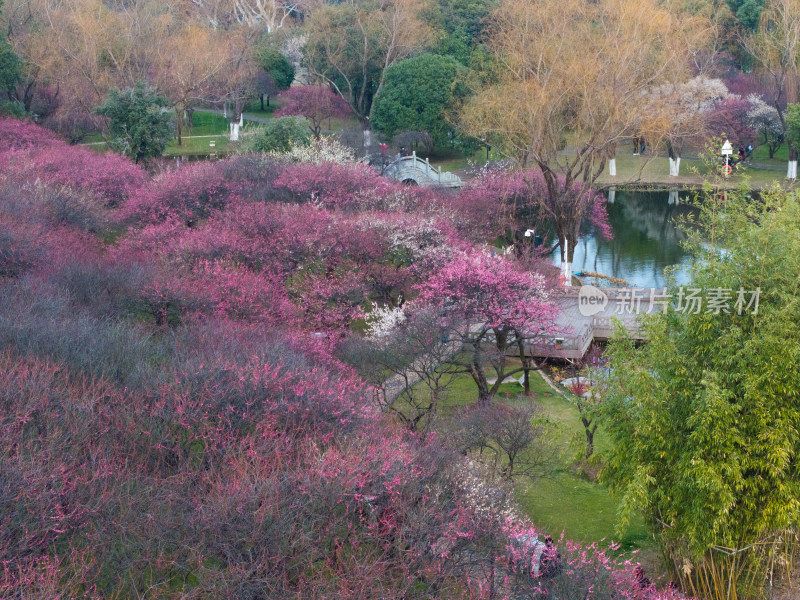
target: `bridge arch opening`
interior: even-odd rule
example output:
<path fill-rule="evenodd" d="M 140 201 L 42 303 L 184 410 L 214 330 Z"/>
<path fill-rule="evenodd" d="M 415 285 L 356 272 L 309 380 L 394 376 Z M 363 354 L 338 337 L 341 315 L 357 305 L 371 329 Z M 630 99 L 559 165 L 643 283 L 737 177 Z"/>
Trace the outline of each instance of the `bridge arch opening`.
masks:
<path fill-rule="evenodd" d="M 405 185 L 414 186 L 418 186 L 419 184 L 415 179 L 411 178 L 407 178 L 402 180 L 402 183 Z"/>

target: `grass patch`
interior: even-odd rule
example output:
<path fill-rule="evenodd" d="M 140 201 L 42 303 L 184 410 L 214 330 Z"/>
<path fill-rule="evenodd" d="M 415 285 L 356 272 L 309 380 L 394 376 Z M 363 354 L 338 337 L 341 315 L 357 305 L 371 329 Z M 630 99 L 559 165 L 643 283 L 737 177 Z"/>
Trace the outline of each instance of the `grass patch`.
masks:
<path fill-rule="evenodd" d="M 430 161 L 432 165 L 445 171 L 453 171 L 466 169 L 485 164 L 486 162 L 486 150 L 483 148 L 470 155 L 464 155 L 463 153 L 452 151 L 442 151 L 437 149 L 430 157 Z M 498 160 L 502 157 L 494 151 L 489 151 L 490 160 Z"/>
<path fill-rule="evenodd" d="M 182 138 L 182 145 L 178 146 L 176 139 L 164 150 L 164 156 L 207 156 L 214 152 L 218 155 L 226 153 L 229 143 L 227 136 L 223 135 L 198 138 L 186 137 Z M 215 141 L 216 146 L 212 149 L 209 144 L 211 140 Z"/>
<path fill-rule="evenodd" d="M 612 538 L 621 543 L 624 550 L 632 550 L 652 547 L 652 541 L 642 520 L 635 518 L 621 537 L 615 533 L 617 504 L 606 488 L 584 476 L 567 460 L 552 478 L 531 482 L 520 481 L 516 487 L 517 499 L 531 519 L 553 537 L 558 537 L 563 530 L 568 538 L 579 541 L 589 542 Z M 574 445 L 575 454 L 569 453 L 572 457 L 583 450 L 585 441 L 584 432 L 577 409 L 566 397 L 554 392 L 547 386 L 551 393 L 540 393 L 535 400 L 549 418 L 560 425 L 566 436 L 559 443 Z M 601 426 L 595 435 L 595 454 L 600 457 L 611 448 L 611 442 Z M 546 385 L 537 372 L 536 379 Z"/>
<path fill-rule="evenodd" d="M 80 143 L 82 144 L 97 143 L 105 143 L 105 139 L 102 134 L 98 132 L 98 133 L 87 134 Z"/>
<path fill-rule="evenodd" d="M 752 157 L 754 162 L 769 164 L 774 163 L 777 168 L 785 168 L 785 164 L 788 160 L 788 145 L 784 142 L 776 151 L 774 157 L 770 159 L 768 149 L 766 145 L 760 145 L 754 148 Z"/>
<path fill-rule="evenodd" d="M 707 165 L 698 159 L 682 158 L 680 165 L 681 176 L 673 177 L 669 175 L 669 164 L 667 156 L 634 156 L 625 150 L 616 155 L 617 177 L 609 177 L 607 165 L 597 182 L 602 185 L 650 184 L 663 185 L 688 185 L 701 186 L 711 173 Z M 774 161 L 766 168 L 746 167 L 736 171 L 729 178 L 730 185 L 735 187 L 747 179 L 753 189 L 760 189 L 770 187 L 776 182 L 781 183 L 785 182 L 785 165 L 780 165 L 778 161 Z"/>
<path fill-rule="evenodd" d="M 515 486 L 516 498 L 523 510 L 540 529 L 554 537 L 559 537 L 563 531 L 569 539 L 584 542 L 590 542 L 613 539 L 621 544 L 623 550 L 654 549 L 654 543 L 641 519 L 635 519 L 620 537 L 615 532 L 617 504 L 605 487 L 587 477 L 575 465 L 585 446 L 584 430 L 576 407 L 563 395 L 554 391 L 538 372 L 531 372 L 531 397 L 522 396 L 522 387 L 516 384 L 502 384 L 495 401 L 517 406 L 533 403 L 540 408 L 545 416 L 557 425 L 558 437 L 554 442 L 564 447 L 564 460 L 551 477 L 532 481 L 520 477 Z M 460 408 L 478 402 L 477 388 L 468 374 L 458 374 L 449 389 L 439 411 L 441 418 L 454 417 Z M 611 441 L 600 426 L 595 436 L 595 453 L 599 457 L 611 448 Z M 519 361 L 510 360 L 510 366 L 519 366 Z"/>
<path fill-rule="evenodd" d="M 229 129 L 229 119 L 221 115 L 215 113 L 198 110 L 192 112 L 192 127 L 185 130 L 184 135 L 192 136 L 207 135 L 217 135 L 226 134 Z"/>

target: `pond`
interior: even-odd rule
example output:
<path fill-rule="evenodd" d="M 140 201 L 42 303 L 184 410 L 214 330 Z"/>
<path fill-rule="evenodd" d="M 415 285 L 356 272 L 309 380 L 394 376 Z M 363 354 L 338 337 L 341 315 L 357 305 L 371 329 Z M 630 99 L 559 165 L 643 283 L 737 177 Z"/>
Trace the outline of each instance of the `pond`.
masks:
<path fill-rule="evenodd" d="M 685 236 L 675 225 L 675 218 L 693 211 L 685 202 L 692 192 L 680 191 L 678 204 L 669 203 L 669 191 L 649 191 L 617 190 L 614 202 L 607 204 L 609 220 L 614 237 L 608 241 L 593 231 L 583 237 L 576 248 L 573 263 L 573 272 L 591 271 L 627 281 L 630 287 L 663 288 L 666 283 L 664 267 L 678 265 L 676 276 L 677 283 L 688 283 L 689 254 L 679 245 Z M 554 252 L 554 262 L 560 262 L 559 251 Z"/>

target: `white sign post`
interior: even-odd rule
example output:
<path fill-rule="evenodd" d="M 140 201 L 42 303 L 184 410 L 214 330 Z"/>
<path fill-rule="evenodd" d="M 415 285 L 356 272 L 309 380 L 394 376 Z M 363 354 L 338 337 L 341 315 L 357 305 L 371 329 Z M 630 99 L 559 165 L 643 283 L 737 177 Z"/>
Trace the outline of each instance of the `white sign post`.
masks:
<path fill-rule="evenodd" d="M 732 170 L 729 164 L 729 157 L 733 152 L 732 146 L 730 142 L 726 139 L 722 147 L 721 152 L 725 157 L 725 166 L 723 171 L 727 178 Z"/>

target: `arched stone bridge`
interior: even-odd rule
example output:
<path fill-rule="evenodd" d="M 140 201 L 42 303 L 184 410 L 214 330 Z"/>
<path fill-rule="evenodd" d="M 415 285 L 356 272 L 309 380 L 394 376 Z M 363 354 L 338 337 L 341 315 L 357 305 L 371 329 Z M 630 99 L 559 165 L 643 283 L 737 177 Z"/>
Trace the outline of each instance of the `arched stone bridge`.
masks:
<path fill-rule="evenodd" d="M 451 188 L 459 188 L 463 186 L 462 180 L 453 173 L 445 172 L 431 165 L 428 159 L 423 160 L 417 157 L 414 151 L 411 156 L 402 157 L 389 164 L 383 171 L 384 176 L 402 182 L 415 184 L 421 186 L 439 186 Z"/>

